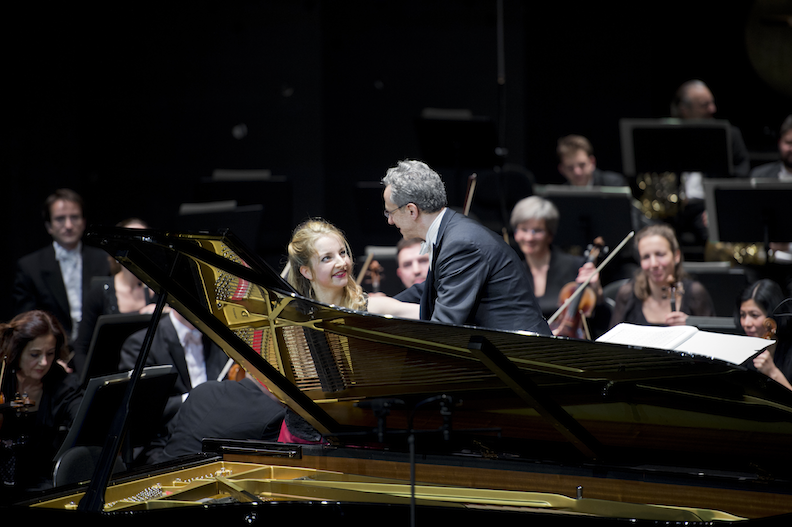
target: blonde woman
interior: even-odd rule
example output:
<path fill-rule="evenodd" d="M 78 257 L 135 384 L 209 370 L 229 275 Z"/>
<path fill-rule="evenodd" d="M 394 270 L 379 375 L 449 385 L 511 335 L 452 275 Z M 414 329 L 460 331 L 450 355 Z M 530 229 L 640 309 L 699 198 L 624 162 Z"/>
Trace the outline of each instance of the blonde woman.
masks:
<path fill-rule="evenodd" d="M 311 219 L 299 225 L 295 230 L 288 246 L 289 282 L 301 295 L 324 303 L 355 310 L 392 315 L 407 318 L 419 318 L 419 305 L 401 302 L 389 297 L 369 297 L 354 280 L 352 254 L 347 241 L 342 232 L 335 226 L 323 219 Z"/>

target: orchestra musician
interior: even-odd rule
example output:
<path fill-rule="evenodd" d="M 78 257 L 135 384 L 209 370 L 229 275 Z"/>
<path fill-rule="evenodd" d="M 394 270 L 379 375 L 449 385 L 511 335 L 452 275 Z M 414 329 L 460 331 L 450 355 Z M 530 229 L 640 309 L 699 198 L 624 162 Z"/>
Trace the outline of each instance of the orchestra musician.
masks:
<path fill-rule="evenodd" d="M 322 219 L 311 219 L 301 224 L 295 229 L 288 247 L 289 283 L 303 296 L 329 304 L 356 310 L 398 316 L 406 318 L 418 318 L 419 304 L 404 302 L 385 296 L 368 296 L 354 280 L 353 271 L 352 252 L 344 235 L 337 227 Z"/>
<path fill-rule="evenodd" d="M 196 454 L 201 453 L 203 439 L 209 437 L 219 437 L 231 439 L 252 439 L 270 441 L 277 441 L 287 409 L 258 381 L 242 370 L 238 381 L 225 380 L 221 381 L 210 380 L 194 388 L 191 393 L 168 426 L 169 434 L 162 452 L 157 454 L 156 461 L 171 460 L 183 455 Z"/>
<path fill-rule="evenodd" d="M 618 291 L 610 323 L 611 327 L 622 322 L 644 325 L 685 325 L 688 315 L 701 316 L 715 316 L 715 311 L 711 297 L 702 284 L 687 277 L 682 266 L 682 254 L 675 234 L 672 228 L 665 224 L 655 224 L 644 228 L 636 234 L 635 239 L 641 268 L 633 279 L 623 285 Z"/>
<path fill-rule="evenodd" d="M 506 330 L 524 330 L 549 335 L 550 331 L 540 309 L 528 279 L 514 250 L 493 232 L 471 219 L 448 208 L 445 186 L 439 175 L 422 161 L 406 160 L 388 170 L 382 181 L 385 186 L 383 196 L 386 216 L 389 223 L 397 227 L 405 239 L 416 237 L 425 241 L 424 252 L 430 256 L 430 269 L 424 282 L 413 286 L 421 291 L 420 319 Z"/>
<path fill-rule="evenodd" d="M 107 257 L 112 260 L 111 269 L 115 266 L 118 270 L 110 277 L 97 277 L 92 280 L 83 305 L 83 312 L 77 339 L 74 344 L 74 368 L 76 373 L 81 374 L 86 366 L 87 355 L 98 319 L 101 315 L 125 313 L 153 313 L 157 295 L 129 270 L 118 263 L 111 257 Z M 126 228 L 145 229 L 149 226 L 142 220 L 135 218 L 130 218 L 119 222 L 116 226 Z"/>
<path fill-rule="evenodd" d="M 68 353 L 68 338 L 60 322 L 51 314 L 38 310 L 32 310 L 18 315 L 8 323 L 0 325 L 0 360 L 3 364 L 2 393 L 5 402 L 0 424 L 0 462 L 5 470 L 5 484 L 27 489 L 45 488 L 51 485 L 54 457 L 65 435 L 62 431 L 70 426 L 77 412 L 82 396 L 76 375 L 67 373 L 57 359 L 65 359 Z"/>
<path fill-rule="evenodd" d="M 771 318 L 778 306 L 782 304 L 784 297 L 780 287 L 773 280 L 763 279 L 756 282 L 744 290 L 738 299 L 736 312 L 740 325 L 747 336 L 783 340 L 785 323 L 780 318 L 778 322 Z M 780 342 L 780 347 L 777 342 L 753 359 L 753 366 L 759 371 L 792 391 L 792 385 L 789 380 L 792 369 L 792 355 L 789 354 L 784 342 Z M 782 329 L 779 333 L 778 329 L 779 325 Z"/>
<path fill-rule="evenodd" d="M 594 271 L 596 266 L 582 257 L 570 255 L 552 244 L 559 222 L 559 212 L 553 203 L 538 196 L 530 196 L 519 201 L 512 210 L 510 222 L 514 232 L 514 239 L 524 256 L 529 271 L 528 276 L 532 283 L 534 293 L 545 317 L 552 315 L 559 306 L 559 298 L 562 288 L 569 282 L 583 283 Z M 590 281 L 590 285 L 597 295 L 597 299 L 602 299 L 602 287 L 597 273 Z"/>

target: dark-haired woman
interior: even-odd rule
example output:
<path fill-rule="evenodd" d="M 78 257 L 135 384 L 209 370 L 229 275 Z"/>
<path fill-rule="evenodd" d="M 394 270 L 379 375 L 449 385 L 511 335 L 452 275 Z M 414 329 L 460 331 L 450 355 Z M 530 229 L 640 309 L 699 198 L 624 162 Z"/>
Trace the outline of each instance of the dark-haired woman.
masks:
<path fill-rule="evenodd" d="M 753 364 L 756 369 L 792 391 L 792 385 L 789 381 L 789 376 L 792 372 L 792 356 L 789 356 L 785 336 L 786 321 L 780 318 L 776 323 L 776 330 L 771 332 L 770 326 L 764 324 L 773 314 L 777 307 L 782 304 L 784 297 L 780 287 L 773 280 L 763 279 L 746 288 L 740 296 L 737 305 L 739 322 L 746 335 L 763 338 L 779 339 L 776 343 L 753 359 Z"/>
<path fill-rule="evenodd" d="M 5 363 L 2 391 L 5 401 L 6 410 L 3 414 L 0 429 L 3 462 L 8 473 L 13 465 L 13 474 L 5 475 L 9 480 L 2 483 L 20 488 L 45 488 L 52 475 L 54 457 L 77 411 L 81 397 L 76 376 L 67 373 L 57 361 L 66 358 L 68 352 L 67 341 L 62 326 L 52 315 L 43 311 L 29 311 L 19 315 L 7 324 L 0 324 L 0 360 Z M 8 408 L 18 395 L 27 405 L 19 411 Z"/>

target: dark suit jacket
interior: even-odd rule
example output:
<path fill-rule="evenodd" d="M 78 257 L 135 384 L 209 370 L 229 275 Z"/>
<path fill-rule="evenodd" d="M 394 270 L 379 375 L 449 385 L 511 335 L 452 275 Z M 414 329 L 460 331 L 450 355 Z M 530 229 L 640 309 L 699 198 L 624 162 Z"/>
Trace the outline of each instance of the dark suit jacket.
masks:
<path fill-rule="evenodd" d="M 163 414 L 165 422 L 169 421 L 176 413 L 181 405 L 182 394 L 190 392 L 192 388 L 184 351 L 175 328 L 169 316 L 163 316 L 158 324 L 146 362 L 145 366 L 166 365 L 170 364 L 174 367 L 178 375 L 173 391 Z M 133 334 L 127 339 L 122 347 L 119 367 L 120 371 L 134 369 L 147 330 L 142 330 Z M 205 337 L 204 342 L 204 355 L 206 366 L 207 380 L 216 380 L 228 359 L 224 352 L 220 348 Z"/>
<path fill-rule="evenodd" d="M 627 186 L 628 184 L 626 178 L 622 175 L 615 172 L 605 171 L 595 168 L 592 176 L 593 182 L 593 186 Z"/>
<path fill-rule="evenodd" d="M 441 222 L 431 268 L 424 284 L 421 302 L 421 319 L 504 330 L 524 330 L 549 335 L 550 331 L 543 317 L 527 275 L 527 271 L 512 248 L 493 232 L 466 216 L 447 209 Z"/>
<path fill-rule="evenodd" d="M 750 173 L 750 178 L 773 178 L 778 179 L 778 175 L 782 168 L 782 161 L 773 162 L 760 165 L 752 169 Z"/>
<path fill-rule="evenodd" d="M 183 405 L 169 426 L 170 434 L 164 449 L 162 460 L 172 459 L 183 455 L 196 454 L 202 452 L 202 442 L 204 438 L 252 439 L 270 441 L 277 441 L 286 410 L 256 385 L 257 381 L 246 377 L 239 382 L 231 381 L 208 381 L 195 388 Z"/>
<path fill-rule="evenodd" d="M 67 335 L 71 335 L 72 323 L 67 294 L 58 262 L 55 257 L 55 248 L 51 244 L 18 260 L 13 293 L 15 314 L 37 309 L 47 311 L 54 315 L 63 325 Z M 83 306 L 86 302 L 86 294 L 94 276 L 106 276 L 110 274 L 107 253 L 99 249 L 82 244 L 83 272 Z"/>

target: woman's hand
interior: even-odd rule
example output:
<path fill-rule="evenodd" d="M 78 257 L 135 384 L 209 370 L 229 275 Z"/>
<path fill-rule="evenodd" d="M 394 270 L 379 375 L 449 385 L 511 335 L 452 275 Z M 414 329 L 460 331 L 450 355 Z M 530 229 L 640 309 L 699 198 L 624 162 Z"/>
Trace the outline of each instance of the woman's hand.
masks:
<path fill-rule="evenodd" d="M 676 326 L 685 325 L 687 320 L 688 316 L 687 314 L 680 311 L 675 311 L 668 314 L 665 321 L 666 325 L 671 326 Z"/>
<path fill-rule="evenodd" d="M 753 363 L 757 370 L 769 377 L 788 389 L 792 391 L 792 385 L 777 366 L 774 363 L 773 353 L 775 344 L 773 345 L 753 359 Z"/>
<path fill-rule="evenodd" d="M 773 357 L 768 349 L 764 351 L 752 360 L 755 368 L 760 372 L 768 376 L 769 377 L 773 378 L 774 370 L 778 370 L 774 363 Z"/>

